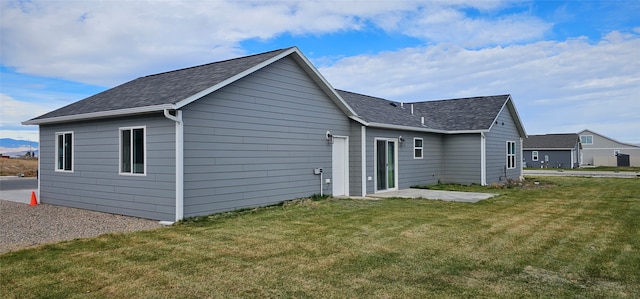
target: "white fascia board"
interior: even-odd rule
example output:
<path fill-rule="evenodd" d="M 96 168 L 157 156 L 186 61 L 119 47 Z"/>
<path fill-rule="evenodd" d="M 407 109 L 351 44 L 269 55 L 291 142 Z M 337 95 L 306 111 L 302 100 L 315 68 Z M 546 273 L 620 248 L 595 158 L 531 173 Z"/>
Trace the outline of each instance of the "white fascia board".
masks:
<path fill-rule="evenodd" d="M 356 116 L 357 114 L 347 103 L 336 91 L 333 87 L 306 57 L 301 52 L 297 47 L 293 47 L 293 52 L 297 53 L 296 58 L 302 62 L 303 68 L 314 80 L 318 84 L 319 84 L 326 93 L 335 101 L 336 101 L 341 110 L 349 116 Z"/>
<path fill-rule="evenodd" d="M 523 123 L 518 111 L 512 98 L 510 94 L 507 101 L 508 102 L 510 106 L 512 111 L 515 115 L 517 122 L 516 124 L 521 131 L 523 135 L 522 138 L 526 138 L 528 137 L 528 133 L 527 135 L 526 130 Z"/>
<path fill-rule="evenodd" d="M 505 106 L 508 105 L 510 110 L 515 119 L 514 120 L 516 124 L 517 128 L 518 128 L 522 135 L 521 137 L 523 138 L 527 138 L 528 136 L 524 127 L 524 125 L 518 112 L 514 102 L 511 96 L 512 95 L 509 95 L 507 100 Z"/>
<path fill-rule="evenodd" d="M 507 106 L 518 130 L 522 138 L 527 138 L 528 136 L 525 129 L 518 112 L 510 94 L 507 99 L 497 114 L 492 122 L 488 131 L 492 129 L 497 120 Z"/>
<path fill-rule="evenodd" d="M 349 116 L 349 118 L 359 123 L 364 126 L 368 126 L 369 124 L 369 123 L 362 119 L 357 116 L 353 115 L 354 116 Z"/>
<path fill-rule="evenodd" d="M 166 109 L 172 110 L 177 108 L 171 104 L 164 104 L 162 105 L 158 105 L 121 109 L 88 113 L 55 117 L 40 119 L 34 119 L 27 121 L 21 123 L 24 125 L 37 125 L 59 123 L 85 120 L 105 118 L 129 115 L 152 112 L 160 112 Z"/>
<path fill-rule="evenodd" d="M 490 125 L 489 130 L 491 130 L 496 123 L 497 125 L 498 119 L 503 111 L 506 105 L 507 101 L 505 101 L 499 111 L 495 116 Z"/>
<path fill-rule="evenodd" d="M 267 60 L 229 78 L 217 84 L 199 92 L 180 101 L 175 104 L 176 108 L 181 108 L 211 93 L 228 85 L 273 63 L 289 55 L 295 51 L 295 48 L 292 48 L 279 54 Z"/>
<path fill-rule="evenodd" d="M 290 49 L 268 59 L 244 71 L 217 84 L 195 94 L 187 98 L 176 103 L 176 108 L 181 108 L 192 103 L 197 100 L 219 89 L 224 87 L 245 77 L 255 72 L 264 67 L 273 63 L 294 52 L 293 48 Z"/>
<path fill-rule="evenodd" d="M 175 104 L 176 108 L 178 109 L 187 105 L 215 91 L 255 72 L 279 60 L 292 54 L 296 54 L 292 57 L 297 61 L 300 62 L 302 67 L 309 76 L 317 83 L 318 83 L 328 96 L 334 100 L 341 110 L 349 116 L 355 116 L 356 114 L 354 110 L 348 105 L 329 83 L 311 63 L 301 52 L 297 47 L 293 47 L 259 64 L 206 89 L 184 99 Z"/>

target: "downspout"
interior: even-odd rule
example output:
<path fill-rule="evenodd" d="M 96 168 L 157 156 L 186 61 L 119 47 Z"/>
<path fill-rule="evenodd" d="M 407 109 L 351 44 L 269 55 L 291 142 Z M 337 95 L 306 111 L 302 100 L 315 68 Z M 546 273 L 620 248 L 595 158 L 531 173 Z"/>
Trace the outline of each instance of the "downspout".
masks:
<path fill-rule="evenodd" d="M 361 126 L 361 174 L 362 178 L 361 191 L 361 195 L 362 197 L 366 197 L 367 187 L 367 180 L 366 165 L 367 161 L 366 156 L 366 128 L 363 124 L 363 126 Z"/>
<path fill-rule="evenodd" d="M 480 133 L 481 139 L 481 154 L 480 152 L 481 158 L 481 183 L 482 187 L 487 185 L 486 170 L 486 137 L 483 131 Z"/>
<path fill-rule="evenodd" d="M 520 151 L 519 149 L 520 154 L 519 159 L 517 156 L 516 158 L 517 160 L 516 163 L 517 166 L 519 162 L 520 168 L 519 166 L 520 172 L 519 180 L 522 181 L 524 180 L 523 170 L 523 166 L 522 161 L 524 160 L 523 151 L 523 139 L 524 138 L 520 137 Z"/>
<path fill-rule="evenodd" d="M 175 116 L 170 113 L 168 109 L 164 109 L 164 115 L 166 118 L 174 121 L 176 125 L 175 128 L 175 164 L 176 169 L 175 196 L 176 203 L 175 216 L 175 221 L 183 220 L 184 214 L 184 137 L 184 132 L 182 116 L 182 110 L 175 110 Z"/>
<path fill-rule="evenodd" d="M 36 190 L 37 196 L 37 203 L 40 204 L 42 199 L 41 198 L 41 192 L 40 194 L 41 186 L 41 179 L 40 177 L 42 172 L 41 171 L 41 155 L 42 151 L 39 151 L 37 158 L 38 158 L 38 167 L 36 175 L 37 183 L 37 192 Z M 38 126 L 39 130 L 38 134 L 39 136 L 39 140 L 42 140 L 40 134 L 40 126 Z"/>

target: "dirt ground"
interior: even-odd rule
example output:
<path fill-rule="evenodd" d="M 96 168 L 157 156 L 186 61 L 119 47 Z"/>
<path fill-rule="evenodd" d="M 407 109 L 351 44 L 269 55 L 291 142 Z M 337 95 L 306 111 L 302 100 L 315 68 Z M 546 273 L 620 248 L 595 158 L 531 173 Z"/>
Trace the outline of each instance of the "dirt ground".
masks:
<path fill-rule="evenodd" d="M 0 176 L 17 176 L 34 177 L 37 175 L 38 163 L 38 158 L 0 158 Z"/>

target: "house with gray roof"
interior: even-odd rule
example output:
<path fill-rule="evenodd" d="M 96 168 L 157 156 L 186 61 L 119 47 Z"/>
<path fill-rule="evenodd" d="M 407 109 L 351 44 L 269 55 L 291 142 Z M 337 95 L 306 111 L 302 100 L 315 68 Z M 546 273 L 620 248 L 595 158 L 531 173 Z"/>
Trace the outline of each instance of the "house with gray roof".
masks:
<path fill-rule="evenodd" d="M 510 95 L 405 103 L 334 89 L 297 47 L 292 47 L 138 78 L 25 122 L 40 127 L 39 197 L 41 202 L 167 221 L 243 208 L 263 206 L 316 194 L 331 194 L 335 196 L 361 196 L 440 182 L 484 185 L 522 178 L 522 140 L 527 136 Z"/>
<path fill-rule="evenodd" d="M 579 167 L 581 163 L 580 161 L 582 146 L 578 134 L 572 133 L 566 134 L 557 134 L 529 135 L 523 142 L 523 155 L 525 167 L 534 168 L 556 168 L 571 169 Z"/>
<path fill-rule="evenodd" d="M 640 146 L 616 140 L 588 129 L 577 133 L 580 137 L 583 148 L 581 155 L 581 164 L 586 167 L 591 166 L 625 166 L 640 167 Z"/>

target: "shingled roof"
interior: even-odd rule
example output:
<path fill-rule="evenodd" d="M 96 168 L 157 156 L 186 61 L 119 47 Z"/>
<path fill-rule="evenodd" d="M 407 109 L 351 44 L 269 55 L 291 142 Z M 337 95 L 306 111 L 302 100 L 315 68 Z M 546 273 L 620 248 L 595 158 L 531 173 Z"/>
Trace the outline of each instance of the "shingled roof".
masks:
<path fill-rule="evenodd" d="M 358 117 L 369 123 L 382 124 L 429 129 L 435 131 L 455 132 L 462 131 L 476 131 L 489 130 L 499 113 L 510 99 L 510 95 L 501 95 L 418 102 L 404 104 L 384 99 L 341 90 L 337 90 L 342 97 L 356 112 Z M 421 121 L 424 116 L 424 125 Z M 413 115 L 411 108 L 413 104 Z"/>
<path fill-rule="evenodd" d="M 503 95 L 418 102 L 404 105 L 384 99 L 341 90 L 335 90 L 296 47 L 292 47 L 243 57 L 141 77 L 22 123 L 35 125 L 128 115 L 178 109 L 210 93 L 282 58 L 290 55 L 334 102 L 348 116 L 364 125 L 371 126 L 449 133 L 488 131 L 500 112 L 507 107 L 516 121 L 516 125 L 522 136 L 526 135 L 510 95 Z M 410 113 L 412 104 L 414 114 Z"/>
<path fill-rule="evenodd" d="M 135 108 L 174 104 L 232 77 L 284 52 L 289 49 L 280 49 L 264 53 L 187 68 L 141 77 L 45 114 L 32 119 L 36 120 L 75 115 Z"/>
<path fill-rule="evenodd" d="M 535 135 L 531 135 L 523 140 L 523 149 L 573 149 L 579 142 L 579 138 L 578 134 L 572 133 L 568 133 L 566 134 L 555 134 Z"/>

